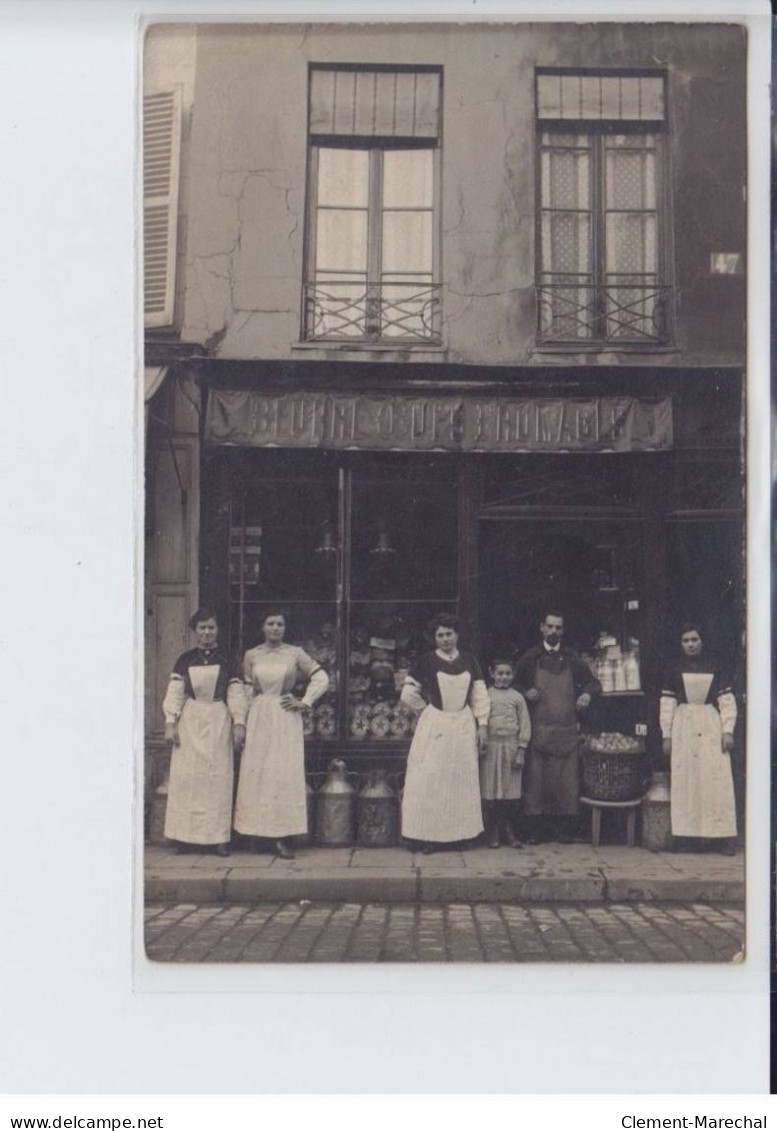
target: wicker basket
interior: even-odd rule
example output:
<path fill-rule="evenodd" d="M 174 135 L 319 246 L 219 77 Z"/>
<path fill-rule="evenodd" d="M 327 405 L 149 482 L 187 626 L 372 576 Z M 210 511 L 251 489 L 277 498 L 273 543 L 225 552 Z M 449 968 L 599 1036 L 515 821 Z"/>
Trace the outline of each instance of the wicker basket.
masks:
<path fill-rule="evenodd" d="M 590 743 L 584 746 L 582 757 L 582 771 L 583 795 L 593 800 L 608 801 L 629 801 L 639 797 L 643 791 L 646 773 L 644 747 L 642 746 L 632 751 L 608 751 L 592 748 Z"/>

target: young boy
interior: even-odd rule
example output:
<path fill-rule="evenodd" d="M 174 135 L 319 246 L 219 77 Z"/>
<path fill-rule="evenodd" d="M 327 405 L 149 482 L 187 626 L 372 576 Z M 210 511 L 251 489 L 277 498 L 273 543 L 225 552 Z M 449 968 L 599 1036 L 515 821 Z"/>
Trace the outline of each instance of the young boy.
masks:
<path fill-rule="evenodd" d="M 488 744 L 480 762 L 480 781 L 487 845 L 491 848 L 498 848 L 502 842 L 512 847 L 523 848 L 522 843 L 518 840 L 511 817 L 517 801 L 522 797 L 522 776 L 525 753 L 531 737 L 531 726 L 529 710 L 524 697 L 513 687 L 514 669 L 510 660 L 495 658 L 489 666 L 490 684 L 488 691 L 491 707 L 488 725 Z"/>

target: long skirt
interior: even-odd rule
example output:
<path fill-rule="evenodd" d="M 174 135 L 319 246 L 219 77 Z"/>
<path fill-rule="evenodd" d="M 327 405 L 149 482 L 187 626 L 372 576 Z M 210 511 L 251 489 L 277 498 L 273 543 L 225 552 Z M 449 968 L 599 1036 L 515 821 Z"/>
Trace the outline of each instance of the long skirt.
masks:
<path fill-rule="evenodd" d="M 206 845 L 226 843 L 230 840 L 233 787 L 233 757 L 230 715 L 225 703 L 186 699 L 179 722 L 179 745 L 174 747 L 171 760 L 168 797 L 164 833 L 167 838 L 185 843 Z"/>
<path fill-rule="evenodd" d="M 282 708 L 279 695 L 258 695 L 252 702 L 248 715 L 245 747 L 241 761 L 235 813 L 235 829 L 242 834 L 270 838 L 278 838 L 306 833 L 307 827 L 303 724 L 300 713 L 287 711 Z"/>
<path fill-rule="evenodd" d="M 486 756 L 479 762 L 479 773 L 481 797 L 485 800 L 516 800 L 522 797 L 523 764 L 516 767 L 515 762 L 518 751 L 518 740 L 516 734 L 490 737 Z"/>
<path fill-rule="evenodd" d="M 673 835 L 697 838 L 727 838 L 737 835 L 733 779 L 730 756 L 722 750 L 722 733 L 719 713 L 713 705 L 679 704 L 672 725 L 671 782 L 671 823 Z"/>
<path fill-rule="evenodd" d="M 478 759 L 474 716 L 468 707 L 456 712 L 443 712 L 429 705 L 421 713 L 409 751 L 402 807 L 402 836 L 432 842 L 449 842 L 474 838 L 483 830 L 478 773 Z"/>

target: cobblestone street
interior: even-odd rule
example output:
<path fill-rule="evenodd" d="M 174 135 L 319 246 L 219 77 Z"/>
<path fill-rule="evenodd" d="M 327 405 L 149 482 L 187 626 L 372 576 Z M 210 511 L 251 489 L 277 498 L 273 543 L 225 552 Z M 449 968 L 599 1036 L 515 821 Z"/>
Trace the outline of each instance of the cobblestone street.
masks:
<path fill-rule="evenodd" d="M 156 904 L 146 907 L 146 948 L 149 959 L 168 962 L 581 962 L 638 963 L 730 962 L 743 950 L 744 911 L 727 905 L 632 903 L 600 905 L 431 904 L 311 903 L 305 901 L 255 905 L 193 904 Z"/>

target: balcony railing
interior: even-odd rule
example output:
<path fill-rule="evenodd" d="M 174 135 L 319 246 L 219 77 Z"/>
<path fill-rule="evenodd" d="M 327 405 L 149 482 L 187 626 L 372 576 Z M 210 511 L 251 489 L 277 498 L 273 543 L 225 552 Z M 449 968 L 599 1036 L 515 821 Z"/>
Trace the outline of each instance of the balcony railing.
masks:
<path fill-rule="evenodd" d="M 306 284 L 304 291 L 305 336 L 307 340 L 436 344 L 441 339 L 441 284 L 413 282 L 385 282 L 381 284 L 368 284 L 361 280 L 339 280 Z"/>
<path fill-rule="evenodd" d="M 628 280 L 598 285 L 568 279 L 540 284 L 537 288 L 538 340 L 539 344 L 563 344 L 608 343 L 616 345 L 664 345 L 672 340 L 673 292 L 671 286 Z"/>

